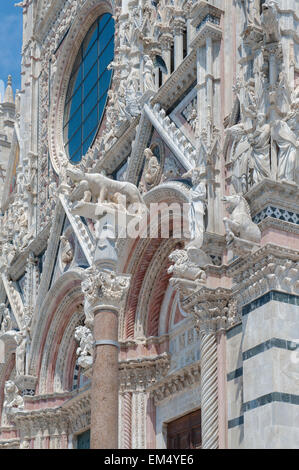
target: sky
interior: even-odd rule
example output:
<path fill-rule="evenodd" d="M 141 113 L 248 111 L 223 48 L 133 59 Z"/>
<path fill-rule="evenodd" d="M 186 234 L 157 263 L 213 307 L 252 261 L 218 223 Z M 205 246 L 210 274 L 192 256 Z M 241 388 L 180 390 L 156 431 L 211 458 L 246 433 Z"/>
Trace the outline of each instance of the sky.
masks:
<path fill-rule="evenodd" d="M 4 84 L 6 85 L 7 78 L 11 73 L 13 80 L 13 90 L 20 89 L 21 85 L 20 69 L 21 59 L 22 35 L 22 21 L 23 19 L 22 8 L 13 6 L 21 0 L 0 0 L 0 16 L 1 20 L 0 27 L 0 93 L 3 97 L 3 92 Z"/>

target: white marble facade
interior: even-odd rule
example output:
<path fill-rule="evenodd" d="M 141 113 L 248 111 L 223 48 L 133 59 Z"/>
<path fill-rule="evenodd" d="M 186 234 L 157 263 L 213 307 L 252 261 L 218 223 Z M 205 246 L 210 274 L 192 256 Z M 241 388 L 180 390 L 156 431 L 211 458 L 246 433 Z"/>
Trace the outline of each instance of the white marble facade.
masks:
<path fill-rule="evenodd" d="M 24 17 L 21 90 L 14 93 L 10 76 L 0 106 L 0 395 L 0 448 L 71 448 L 89 446 L 89 430 L 93 447 L 97 429 L 90 427 L 94 417 L 92 384 L 97 376 L 94 348 L 99 345 L 95 315 L 97 304 L 118 311 L 117 336 L 108 340 L 119 347 L 118 441 L 121 448 L 167 448 L 167 425 L 198 410 L 202 416 L 200 448 L 298 448 L 298 420 L 299 404 L 297 358 L 299 339 L 299 0 L 75 0 L 42 1 L 25 0 L 18 4 Z M 100 212 L 120 205 L 128 227 L 133 203 L 137 204 L 140 218 L 154 204 L 177 204 L 190 206 L 178 221 L 189 228 L 189 236 L 161 238 L 148 235 L 135 239 L 123 238 L 111 230 L 103 242 Z M 82 121 L 79 144 L 70 130 L 80 83 L 75 68 L 91 45 L 88 34 L 95 23 L 100 35 L 103 15 L 114 25 L 113 38 L 109 37 L 112 55 L 105 67 L 107 82 L 99 80 L 96 98 L 90 81 L 87 96 L 80 95 L 82 115 L 92 117 L 97 102 L 95 122 Z M 93 103 L 88 113 L 84 107 L 88 100 Z M 90 126 L 87 139 L 83 125 Z M 102 105 L 99 95 L 105 87 Z M 147 230 L 156 224 L 148 220 Z"/>

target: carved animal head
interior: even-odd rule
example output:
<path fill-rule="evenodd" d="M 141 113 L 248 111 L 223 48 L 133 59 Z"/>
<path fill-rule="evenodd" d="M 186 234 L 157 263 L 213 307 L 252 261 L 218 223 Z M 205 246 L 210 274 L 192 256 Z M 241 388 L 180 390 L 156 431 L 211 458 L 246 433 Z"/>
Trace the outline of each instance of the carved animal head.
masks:
<path fill-rule="evenodd" d="M 5 395 L 7 396 L 11 396 L 16 393 L 17 393 L 18 390 L 16 386 L 13 381 L 10 380 L 5 382 Z"/>
<path fill-rule="evenodd" d="M 83 179 L 85 175 L 84 175 L 83 171 L 77 168 L 68 168 L 66 171 L 66 175 L 70 177 L 73 182 L 77 182 L 82 180 Z"/>
<path fill-rule="evenodd" d="M 278 3 L 277 2 L 276 0 L 267 0 L 262 6 L 262 12 L 268 14 L 268 12 L 270 12 L 274 14 L 276 12 Z"/>
<path fill-rule="evenodd" d="M 245 198 L 239 194 L 235 194 L 237 195 L 223 196 L 222 200 L 226 205 L 227 211 L 231 214 L 234 210 L 237 207 L 241 204 L 243 204 L 244 208 L 244 209 L 249 216 L 250 214 L 250 209 L 247 202 Z"/>

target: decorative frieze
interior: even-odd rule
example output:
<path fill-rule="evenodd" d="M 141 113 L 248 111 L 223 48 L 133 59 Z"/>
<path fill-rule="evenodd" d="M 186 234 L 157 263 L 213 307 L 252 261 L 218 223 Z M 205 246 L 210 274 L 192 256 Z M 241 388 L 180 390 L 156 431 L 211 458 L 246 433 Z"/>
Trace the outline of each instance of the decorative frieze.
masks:
<path fill-rule="evenodd" d="M 154 399 L 155 405 L 157 406 L 163 401 L 167 399 L 171 399 L 172 396 L 179 393 L 183 391 L 187 388 L 189 388 L 200 382 L 200 363 L 197 362 L 191 365 L 186 366 L 179 370 L 166 377 L 150 387 L 149 390 L 151 395 Z"/>
<path fill-rule="evenodd" d="M 152 356 L 121 361 L 119 366 L 120 374 L 120 390 L 124 392 L 133 391 L 145 391 L 154 383 L 158 382 L 166 375 L 170 365 L 169 359 L 169 355 L 165 353 L 161 354 L 162 355 L 151 357 Z"/>

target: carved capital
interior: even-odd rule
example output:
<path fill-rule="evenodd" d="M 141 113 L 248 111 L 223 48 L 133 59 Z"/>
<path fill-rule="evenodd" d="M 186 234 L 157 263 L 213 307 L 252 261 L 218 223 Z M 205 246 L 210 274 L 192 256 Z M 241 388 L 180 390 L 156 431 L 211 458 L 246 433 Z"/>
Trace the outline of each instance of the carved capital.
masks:
<path fill-rule="evenodd" d="M 85 297 L 85 308 L 86 320 L 85 322 L 87 326 L 92 326 L 95 312 L 98 310 L 113 310 L 119 312 L 123 307 L 126 299 L 126 295 L 130 285 L 130 276 L 117 274 L 116 272 L 107 270 L 99 271 L 93 266 L 85 271 L 83 280 L 81 286 L 82 291 Z"/>
<path fill-rule="evenodd" d="M 228 302 L 225 300 L 216 300 L 213 302 L 207 301 L 198 304 L 194 306 L 193 317 L 194 318 L 196 327 L 200 329 L 203 333 L 210 334 L 214 334 L 221 330 L 225 330 L 227 325 L 228 311 Z"/>
<path fill-rule="evenodd" d="M 173 21 L 174 33 L 177 35 L 182 35 L 186 28 L 186 24 L 185 19 L 181 16 L 180 15 L 180 11 L 176 13 L 178 13 L 178 16 L 175 17 Z"/>
<path fill-rule="evenodd" d="M 192 315 L 195 323 L 195 327 L 205 334 L 215 334 L 227 328 L 240 321 L 238 316 L 236 303 L 232 296 L 232 291 L 229 289 L 220 288 L 214 289 L 210 289 L 203 287 L 196 291 L 183 301 L 182 304 L 184 311 Z"/>

